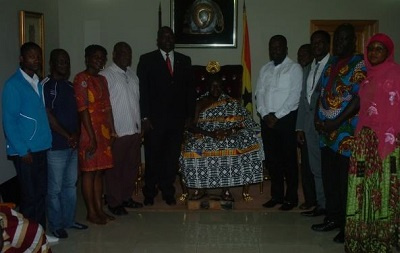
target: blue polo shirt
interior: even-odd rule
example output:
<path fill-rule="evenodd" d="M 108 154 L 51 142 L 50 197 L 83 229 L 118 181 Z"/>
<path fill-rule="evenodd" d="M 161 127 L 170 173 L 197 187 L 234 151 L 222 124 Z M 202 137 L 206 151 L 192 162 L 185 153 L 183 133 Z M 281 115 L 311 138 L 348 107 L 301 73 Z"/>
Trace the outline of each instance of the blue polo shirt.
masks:
<path fill-rule="evenodd" d="M 46 108 L 50 109 L 60 125 L 69 133 L 78 132 L 79 128 L 79 118 L 77 107 L 76 100 L 72 83 L 67 80 L 56 80 L 49 76 L 42 81 L 44 89 L 44 96 Z M 60 150 L 69 148 L 68 141 L 65 137 L 52 130 L 52 150 Z"/>

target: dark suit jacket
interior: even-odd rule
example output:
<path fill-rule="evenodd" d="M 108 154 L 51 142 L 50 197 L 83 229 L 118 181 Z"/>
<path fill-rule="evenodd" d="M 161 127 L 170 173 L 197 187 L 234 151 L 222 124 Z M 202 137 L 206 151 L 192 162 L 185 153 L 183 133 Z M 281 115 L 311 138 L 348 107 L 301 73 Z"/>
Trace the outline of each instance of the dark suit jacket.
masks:
<path fill-rule="evenodd" d="M 139 78 L 141 117 L 150 119 L 153 125 L 158 123 L 165 124 L 177 122 L 181 122 L 185 119 L 194 116 L 195 100 L 195 91 L 193 81 L 193 74 L 191 66 L 191 58 L 175 51 L 174 53 L 174 72 L 172 77 L 170 74 L 167 65 L 159 49 L 140 56 L 139 63 L 137 69 L 137 74 Z"/>

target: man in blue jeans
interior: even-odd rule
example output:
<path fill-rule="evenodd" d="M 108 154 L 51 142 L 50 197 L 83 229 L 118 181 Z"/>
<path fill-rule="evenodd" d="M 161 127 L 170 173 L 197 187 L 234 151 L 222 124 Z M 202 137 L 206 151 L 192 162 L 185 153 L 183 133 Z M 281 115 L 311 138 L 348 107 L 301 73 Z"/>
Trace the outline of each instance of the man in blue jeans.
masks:
<path fill-rule="evenodd" d="M 49 229 L 57 238 L 67 238 L 68 235 L 65 229 L 69 228 L 82 229 L 87 229 L 86 225 L 75 222 L 76 200 L 76 188 L 78 164 L 76 147 L 79 139 L 79 124 L 77 107 L 72 84 L 68 79 L 70 72 L 70 59 L 68 53 L 62 49 L 55 49 L 51 52 L 50 59 L 50 75 L 42 81 L 43 86 L 46 109 L 51 128 L 52 140 L 52 148 L 47 152 L 48 170 L 48 179 L 47 206 Z"/>

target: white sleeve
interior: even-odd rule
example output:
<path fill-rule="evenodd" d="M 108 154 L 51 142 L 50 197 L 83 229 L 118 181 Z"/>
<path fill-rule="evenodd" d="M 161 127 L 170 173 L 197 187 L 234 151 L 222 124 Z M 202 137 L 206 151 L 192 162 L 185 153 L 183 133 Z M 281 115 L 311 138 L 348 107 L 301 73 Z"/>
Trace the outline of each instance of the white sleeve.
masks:
<path fill-rule="evenodd" d="M 290 90 L 289 95 L 283 104 L 283 105 L 279 110 L 275 112 L 275 116 L 279 119 L 288 114 L 292 111 L 298 108 L 302 86 L 303 74 L 301 66 L 298 64 L 293 64 L 290 71 L 290 78 L 291 86 Z"/>

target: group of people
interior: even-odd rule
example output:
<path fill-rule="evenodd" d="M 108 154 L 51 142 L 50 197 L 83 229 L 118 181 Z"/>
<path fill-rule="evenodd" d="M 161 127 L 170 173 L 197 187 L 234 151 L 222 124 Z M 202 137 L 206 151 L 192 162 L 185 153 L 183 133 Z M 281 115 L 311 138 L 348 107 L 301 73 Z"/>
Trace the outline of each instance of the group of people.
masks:
<path fill-rule="evenodd" d="M 175 51 L 174 32 L 168 27 L 161 27 L 157 34 L 157 49 L 140 57 L 136 73 L 131 67 L 133 49 L 125 42 L 118 42 L 113 49 L 113 63 L 106 68 L 107 50 L 99 45 L 90 45 L 85 50 L 86 69 L 75 76 L 73 83 L 69 82 L 70 62 L 68 53 L 62 49 L 52 50 L 50 57 L 50 75 L 40 81 L 37 74 L 41 65 L 41 48 L 31 41 L 21 46 L 20 67 L 4 86 L 2 99 L 3 123 L 7 144 L 7 153 L 15 165 L 21 192 L 20 212 L 27 218 L 39 224 L 45 229 L 48 220 L 50 233 L 59 238 L 68 238 L 67 228 L 86 229 L 86 225 L 75 222 L 76 186 L 79 171 L 82 178 L 82 191 L 87 211 L 87 221 L 101 225 L 115 219 L 114 215 L 127 215 L 127 209 L 153 205 L 159 190 L 166 205 L 176 205 L 174 182 L 180 166 L 186 185 L 195 189 L 191 199 L 200 199 L 208 188 L 222 188 L 222 200 L 234 201 L 228 188 L 261 182 L 263 178 L 263 159 L 271 175 L 271 199 L 262 205 L 268 209 L 280 204 L 280 210 L 290 210 L 298 205 L 298 171 L 297 146 L 301 149 L 302 182 L 305 202 L 299 206 L 305 216 L 325 216 L 323 223 L 312 225 L 314 231 L 341 230 L 333 241 L 344 242 L 347 252 L 390 252 L 393 245 L 399 245 L 400 185 L 397 167 L 400 162 L 399 137 L 400 124 L 397 119 L 400 113 L 400 67 L 393 61 L 394 47 L 392 40 L 385 34 L 374 35 L 367 44 L 364 55 L 355 54 L 356 37 L 354 27 L 345 23 L 336 29 L 333 39 L 333 56 L 330 52 L 330 33 L 320 30 L 313 33 L 309 43 L 299 49 L 299 64 L 289 58 L 286 37 L 277 34 L 269 39 L 269 62 L 261 68 L 255 91 L 257 111 L 261 117 L 259 126 L 241 105 L 223 92 L 222 77 L 213 70 L 208 79 L 208 92 L 196 99 L 190 57 Z M 145 166 L 143 193 L 143 204 L 132 199 L 134 184 L 140 162 L 142 138 L 144 136 Z M 103 195 L 112 216 L 103 210 Z"/>
<path fill-rule="evenodd" d="M 257 110 L 261 117 L 267 168 L 271 171 L 271 199 L 262 206 L 269 208 L 282 203 L 280 210 L 289 210 L 298 205 L 297 190 L 296 140 L 301 152 L 301 161 L 302 183 L 305 202 L 299 206 L 302 215 L 312 217 L 324 215 L 323 223 L 311 225 L 314 231 L 328 231 L 339 229 L 339 233 L 334 238 L 334 242 L 345 243 L 345 252 L 392 252 L 393 247 L 399 247 L 400 239 L 399 175 L 397 168 L 399 163 L 400 97 L 400 66 L 394 62 L 394 45 L 389 36 L 380 33 L 372 36 L 366 44 L 364 55 L 355 53 L 356 43 L 355 28 L 349 24 L 342 24 L 335 30 L 333 40 L 333 55 L 329 54 L 331 37 L 327 31 L 318 30 L 311 35 L 310 44 L 302 45 L 298 51 L 298 65 L 288 58 L 286 39 L 282 36 L 273 36 L 269 42 L 270 62 L 261 69 L 256 88 Z M 284 179 L 286 179 L 286 193 L 284 189 Z"/>

